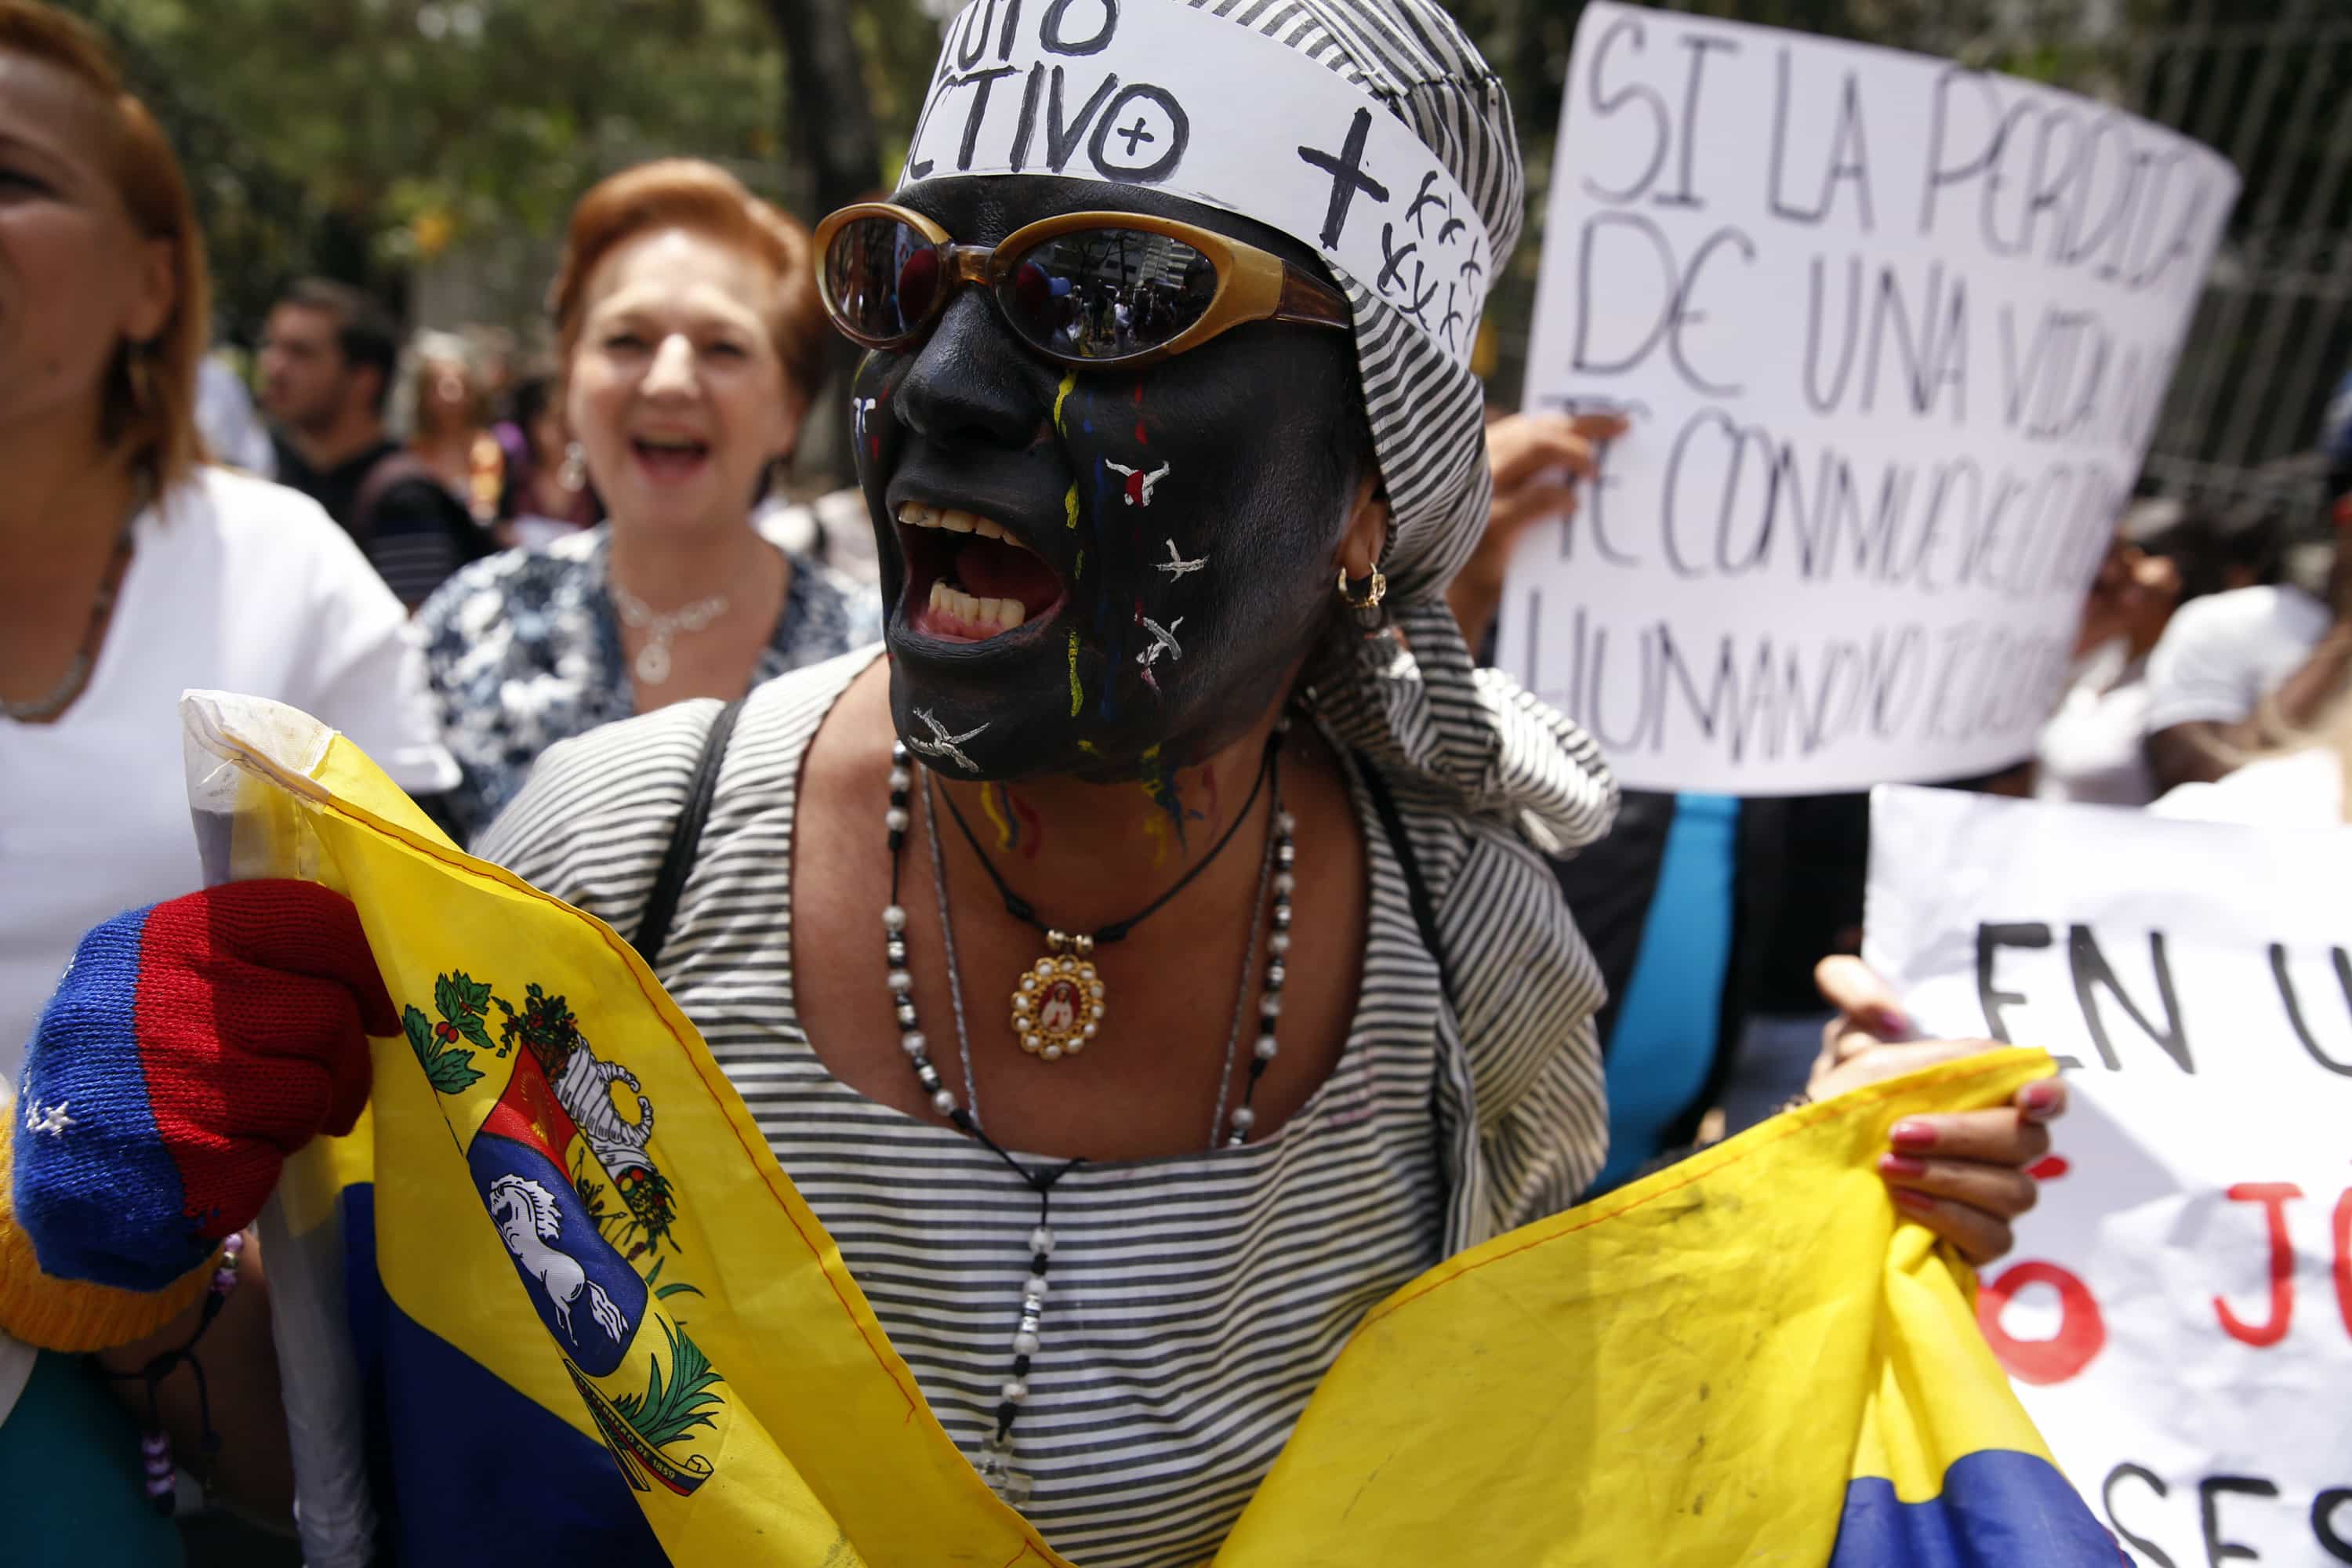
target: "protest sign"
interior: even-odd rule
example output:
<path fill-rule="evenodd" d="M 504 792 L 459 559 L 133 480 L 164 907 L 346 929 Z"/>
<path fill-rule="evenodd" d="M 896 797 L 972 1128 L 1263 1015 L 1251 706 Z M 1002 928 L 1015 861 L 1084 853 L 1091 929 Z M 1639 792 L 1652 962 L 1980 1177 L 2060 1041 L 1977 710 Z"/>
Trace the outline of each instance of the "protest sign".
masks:
<path fill-rule="evenodd" d="M 2043 1046 L 2066 1063 L 2074 1110 L 2056 1127 L 2039 1205 L 2017 1227 L 2017 1250 L 1981 1279 L 1979 1321 L 2062 1468 L 2143 1568 L 2200 1568 L 2225 1563 L 2352 1563 L 2352 832 L 2267 830 L 1906 787 L 1874 794 L 1865 956 L 1896 985 L 1922 1030 Z"/>
<path fill-rule="evenodd" d="M 1502 607 L 1498 663 L 1596 733 L 1629 786 L 1761 795 L 1831 791 L 1985 772 L 2023 758 L 2064 674 L 2078 606 L 2136 477 L 2238 179 L 2224 159 L 2166 130 L 2053 89 L 1882 48 L 1597 2 L 1585 7 L 1577 36 L 1551 182 L 1526 401 L 1528 408 L 1622 410 L 1632 418 L 1570 524 L 1537 530 L 1516 558 Z"/>

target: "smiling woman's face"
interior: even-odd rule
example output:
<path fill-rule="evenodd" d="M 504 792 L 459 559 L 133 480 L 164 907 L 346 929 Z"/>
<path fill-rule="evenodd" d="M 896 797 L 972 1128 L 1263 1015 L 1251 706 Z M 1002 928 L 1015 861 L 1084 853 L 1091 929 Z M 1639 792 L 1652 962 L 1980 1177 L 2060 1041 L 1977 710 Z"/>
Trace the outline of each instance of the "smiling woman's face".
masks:
<path fill-rule="evenodd" d="M 740 522 L 748 512 L 762 469 L 791 447 L 800 416 L 799 395 L 789 385 L 762 314 L 779 287 L 772 268 L 740 247 L 686 229 L 651 230 L 618 245 L 598 263 L 589 281 L 578 342 L 567 372 L 566 409 L 596 489 L 618 523 L 646 528 L 715 526 Z"/>
<path fill-rule="evenodd" d="M 1247 324 L 1140 372 L 1069 371 L 1022 345 L 982 289 L 970 288 L 950 301 L 929 337 L 909 349 L 866 355 L 854 384 L 859 473 L 879 534 L 897 727 L 915 747 L 950 735 L 974 772 L 935 752 L 953 775 L 1001 779 L 1062 773 L 1111 778 L 1202 762 L 1265 715 L 1328 616 L 1339 542 L 1372 470 L 1348 334 L 1272 322 Z M 1078 210 L 1132 210 L 1192 222 L 1302 262 L 1307 250 L 1262 226 L 1139 188 L 1012 175 L 931 181 L 896 198 L 935 220 L 960 244 L 988 244 L 1036 219 Z"/>

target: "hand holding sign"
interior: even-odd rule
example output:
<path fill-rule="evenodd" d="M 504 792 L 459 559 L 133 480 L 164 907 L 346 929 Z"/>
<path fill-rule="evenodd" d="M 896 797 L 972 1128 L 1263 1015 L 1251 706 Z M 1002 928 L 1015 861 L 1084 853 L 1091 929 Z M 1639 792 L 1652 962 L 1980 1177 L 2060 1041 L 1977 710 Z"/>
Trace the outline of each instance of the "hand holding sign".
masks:
<path fill-rule="evenodd" d="M 2050 1152 L 2048 1124 L 2064 1114 L 2067 1096 L 2063 1084 L 2045 1079 L 2023 1087 L 2009 1106 L 1970 1112 L 1915 1117 L 1896 1124 L 1880 1167 L 1899 1208 L 1954 1246 L 1971 1263 L 1979 1267 L 2008 1253 L 2013 1245 L 2011 1224 L 2033 1207 L 2038 1194 L 2032 1167 Z M 1947 1061 L 1999 1048 L 1998 1042 L 1979 1038 L 1915 1040 L 1892 988 L 1857 958 L 1834 955 L 1818 966 L 1815 976 L 1824 997 L 1841 1011 L 1824 1029 L 1824 1048 L 1808 1081 L 1807 1093 L 1816 1101 Z"/>
<path fill-rule="evenodd" d="M 1446 595 L 1466 642 L 1475 650 L 1494 623 L 1510 559 L 1532 524 L 1569 520 L 1576 509 L 1579 488 L 1597 472 L 1601 447 L 1626 431 L 1626 420 L 1612 412 L 1570 416 L 1550 413 L 1519 413 L 1496 419 L 1486 426 L 1486 442 L 1494 488 L 1488 522 L 1477 550 L 1449 585 Z"/>

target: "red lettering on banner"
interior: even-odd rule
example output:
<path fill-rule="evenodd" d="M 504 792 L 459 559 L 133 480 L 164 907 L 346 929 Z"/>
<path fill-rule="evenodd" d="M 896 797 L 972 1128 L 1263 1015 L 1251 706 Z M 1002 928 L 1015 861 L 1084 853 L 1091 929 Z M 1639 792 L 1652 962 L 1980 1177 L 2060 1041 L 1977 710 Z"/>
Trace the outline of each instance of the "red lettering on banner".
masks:
<path fill-rule="evenodd" d="M 2081 1373 L 2104 1348 L 2106 1337 L 2102 1314 L 2089 1289 L 2081 1279 L 2057 1264 L 2038 1260 L 2017 1263 L 1979 1290 L 1978 1315 L 1981 1331 L 2005 1370 L 2017 1380 L 2040 1387 L 2063 1383 Z M 2000 1320 L 2003 1310 L 2020 1289 L 2037 1284 L 2052 1285 L 2059 1294 L 2062 1318 L 2056 1334 L 2044 1341 L 2022 1340 L 2010 1334 Z"/>
<path fill-rule="evenodd" d="M 2230 1201 L 2259 1203 L 2263 1205 L 2267 1229 L 2270 1313 L 2268 1321 L 2259 1327 L 2249 1326 L 2237 1318 L 2225 1300 L 2216 1295 L 2212 1301 L 2222 1329 L 2232 1337 L 2252 1347 L 2264 1348 L 2277 1344 L 2286 1336 L 2292 1321 L 2294 1254 L 2286 1222 L 2285 1203 L 2304 1196 L 2299 1186 L 2285 1183 L 2243 1183 L 2231 1185 L 2226 1192 Z"/>
<path fill-rule="evenodd" d="M 2339 1310 L 2347 1335 L 2352 1335 L 2352 1189 L 2347 1189 L 2340 1194 L 2333 1214 L 2333 1278 Z"/>

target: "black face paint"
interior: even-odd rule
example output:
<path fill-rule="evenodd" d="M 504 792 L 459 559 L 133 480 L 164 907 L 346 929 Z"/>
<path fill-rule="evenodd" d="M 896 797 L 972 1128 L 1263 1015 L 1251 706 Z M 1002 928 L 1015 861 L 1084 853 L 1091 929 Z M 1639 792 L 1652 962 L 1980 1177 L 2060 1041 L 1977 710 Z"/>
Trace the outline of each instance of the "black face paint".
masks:
<path fill-rule="evenodd" d="M 1250 323 L 1140 372 L 1067 371 L 1021 345 L 982 289 L 964 289 L 914 350 L 868 354 L 855 382 L 859 475 L 878 534 L 896 727 L 916 753 L 950 776 L 1004 780 L 1055 774 L 1127 779 L 1208 758 L 1264 714 L 1331 612 L 1333 561 L 1370 457 L 1349 335 L 1284 324 Z M 937 220 L 961 244 L 986 244 L 1045 216 L 1077 210 L 1131 210 L 1189 221 L 1304 263 L 1311 252 L 1265 226 L 1141 188 L 1032 175 L 929 180 L 897 199 Z M 959 594 L 1023 602 L 1025 623 L 975 642 L 935 634 L 970 615 Z M 907 503 L 985 517 L 1024 546 L 899 521 Z M 945 612 L 932 609 L 936 583 L 949 584 Z"/>

